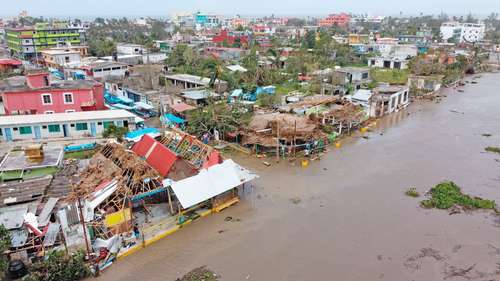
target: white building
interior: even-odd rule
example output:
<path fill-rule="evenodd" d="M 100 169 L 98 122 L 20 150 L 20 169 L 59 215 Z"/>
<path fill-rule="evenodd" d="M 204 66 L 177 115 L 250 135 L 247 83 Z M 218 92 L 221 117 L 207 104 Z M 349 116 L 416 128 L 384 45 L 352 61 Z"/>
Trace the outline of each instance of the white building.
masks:
<path fill-rule="evenodd" d="M 144 47 L 144 46 L 136 44 L 120 43 L 116 46 L 118 54 L 131 55 L 141 55 L 147 52 L 146 51 Z"/>
<path fill-rule="evenodd" d="M 128 65 L 123 63 L 115 62 L 93 62 L 95 63 L 91 63 L 88 67 L 89 71 L 94 78 L 103 78 L 111 76 L 114 77 L 124 77 L 127 75 L 128 71 Z"/>
<path fill-rule="evenodd" d="M 409 60 L 405 58 L 391 57 L 371 57 L 373 58 L 368 58 L 368 66 L 371 67 L 390 69 L 407 69 L 408 67 Z"/>
<path fill-rule="evenodd" d="M 388 85 L 384 84 L 377 87 L 373 90 L 373 94 L 371 98 L 370 105 L 370 117 L 380 117 L 400 110 L 407 107 L 409 103 L 409 86 L 402 86 Z"/>
<path fill-rule="evenodd" d="M 60 67 L 76 67 L 80 66 L 81 62 L 81 55 L 79 51 L 70 49 L 49 49 L 41 51 L 44 62 L 46 66 L 55 68 Z"/>
<path fill-rule="evenodd" d="M 361 90 L 357 90 L 354 95 L 352 95 L 351 99 L 350 99 L 353 104 L 357 105 L 361 105 L 363 108 L 368 109 L 369 109 L 371 100 L 373 94 L 371 90 L 365 89 L 359 89 Z"/>
<path fill-rule="evenodd" d="M 440 30 L 442 39 L 446 41 L 455 37 L 459 43 L 463 43 L 467 42 L 470 43 L 474 43 L 480 41 L 484 38 L 485 32 L 485 24 L 468 23 L 450 22 L 446 22 L 441 25 Z"/>
<path fill-rule="evenodd" d="M 112 124 L 119 127 L 125 127 L 131 130 L 135 130 L 137 123 L 144 120 L 125 110 L 103 110 L 101 111 L 88 111 L 65 113 L 59 113 L 39 115 L 18 115 L 0 116 L 0 139 L 5 141 L 24 140 L 35 140 L 55 138 L 73 138 L 100 137 L 106 128 Z"/>

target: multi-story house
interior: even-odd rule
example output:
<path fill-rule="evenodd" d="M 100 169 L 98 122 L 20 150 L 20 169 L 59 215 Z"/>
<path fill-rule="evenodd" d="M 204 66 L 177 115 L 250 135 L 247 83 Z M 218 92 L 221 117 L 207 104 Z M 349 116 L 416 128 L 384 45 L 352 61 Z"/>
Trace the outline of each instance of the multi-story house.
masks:
<path fill-rule="evenodd" d="M 68 27 L 63 23 L 54 23 L 50 25 L 47 23 L 38 23 L 34 27 L 12 28 L 6 29 L 6 39 L 8 47 L 14 56 L 27 60 L 37 59 L 41 51 L 50 48 L 56 47 L 62 44 L 80 45 L 85 42 L 85 34 L 80 28 Z"/>
<path fill-rule="evenodd" d="M 45 114 L 99 110 L 107 109 L 104 105 L 104 88 L 102 84 L 94 81 L 86 80 L 68 80 L 53 82 L 49 80 L 48 73 L 42 72 L 29 74 L 25 76 L 18 76 L 5 79 L 0 82 L 0 93 L 4 114 L 8 115 L 29 114 Z"/>
<path fill-rule="evenodd" d="M 323 19 L 319 20 L 319 26 L 325 27 L 334 26 L 346 26 L 350 23 L 351 17 L 350 15 L 345 13 L 340 13 L 342 14 L 332 14 L 327 17 Z"/>

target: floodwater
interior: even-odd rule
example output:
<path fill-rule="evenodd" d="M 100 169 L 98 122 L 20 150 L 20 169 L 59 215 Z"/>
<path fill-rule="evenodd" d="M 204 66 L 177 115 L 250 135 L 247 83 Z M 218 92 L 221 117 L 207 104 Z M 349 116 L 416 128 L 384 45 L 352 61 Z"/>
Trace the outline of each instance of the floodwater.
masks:
<path fill-rule="evenodd" d="M 423 193 L 442 180 L 453 180 L 467 193 L 500 202 L 500 160 L 500 154 L 484 153 L 485 146 L 500 146 L 500 74 L 484 74 L 477 84 L 467 85 L 463 94 L 447 88 L 443 93 L 448 96 L 442 102 L 421 102 L 412 104 L 408 109 L 381 120 L 374 131 L 366 133 L 367 139 L 356 136 L 344 141 L 341 149 L 334 148 L 319 161 L 311 162 L 307 169 L 286 161 L 276 165 L 273 158 L 271 167 L 264 166 L 259 159 L 235 159 L 240 163 L 258 172 L 261 176 L 254 184 L 253 192 L 247 194 L 241 203 L 222 212 L 196 222 L 171 236 L 116 263 L 101 275 L 100 280 L 174 280 L 194 268 L 204 265 L 220 274 L 223 281 L 255 280 L 271 281 L 376 280 L 409 280 L 422 281 L 445 280 L 500 280 L 500 267 L 500 229 L 497 219 L 491 212 L 482 211 L 449 215 L 447 211 L 423 209 L 419 207 L 419 200 L 403 194 L 411 186 Z M 493 134 L 487 138 L 481 134 Z M 224 220 L 231 215 L 232 221 Z"/>

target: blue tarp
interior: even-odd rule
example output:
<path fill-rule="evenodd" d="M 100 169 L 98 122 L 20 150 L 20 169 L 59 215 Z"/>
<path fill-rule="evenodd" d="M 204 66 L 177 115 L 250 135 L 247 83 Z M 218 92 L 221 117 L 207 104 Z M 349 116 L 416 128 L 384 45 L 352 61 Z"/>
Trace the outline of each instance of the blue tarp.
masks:
<path fill-rule="evenodd" d="M 231 97 L 236 97 L 236 98 L 241 96 L 243 94 L 243 90 L 241 89 L 237 89 L 233 90 L 233 91 L 231 95 Z"/>
<path fill-rule="evenodd" d="M 169 113 L 163 116 L 165 122 L 169 122 L 177 124 L 184 124 L 185 122 L 185 120 L 179 117 Z"/>
<path fill-rule="evenodd" d="M 145 129 L 141 129 L 134 131 L 128 132 L 125 136 L 126 139 L 136 139 L 142 137 L 143 135 L 150 134 L 160 134 L 160 132 L 158 129 L 154 128 L 143 128 Z"/>
<path fill-rule="evenodd" d="M 95 148 L 96 147 L 96 143 L 87 143 L 89 144 L 74 145 L 70 146 L 66 146 L 64 149 L 65 152 L 73 152 L 77 151 L 90 150 Z"/>

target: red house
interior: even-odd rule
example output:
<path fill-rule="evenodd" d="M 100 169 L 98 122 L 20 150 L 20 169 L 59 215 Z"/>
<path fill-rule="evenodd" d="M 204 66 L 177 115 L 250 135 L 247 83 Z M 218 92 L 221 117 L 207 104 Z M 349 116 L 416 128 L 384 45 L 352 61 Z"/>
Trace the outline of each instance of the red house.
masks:
<path fill-rule="evenodd" d="M 342 26 L 340 27 L 346 26 L 348 25 L 351 19 L 351 15 L 344 13 L 340 13 L 342 14 L 332 14 L 325 18 L 326 19 L 321 19 L 319 22 L 319 26 L 323 27 L 338 26 Z"/>
<path fill-rule="evenodd" d="M 48 73 L 38 73 L 8 78 L 0 82 L 0 95 L 3 101 L 4 110 L 6 115 L 19 114 L 44 114 L 98 110 L 103 110 L 107 108 L 104 105 L 104 88 L 102 84 L 95 81 L 85 80 L 64 81 L 50 82 L 49 80 Z"/>
<path fill-rule="evenodd" d="M 243 45 L 248 45 L 249 38 L 245 35 L 239 35 L 231 34 L 226 30 L 222 30 L 220 33 L 212 38 L 212 42 L 218 44 L 222 44 L 225 42 L 230 45 L 233 45 L 237 40 L 238 37 L 240 42 L 240 43 L 243 47 Z"/>
<path fill-rule="evenodd" d="M 13 71 L 20 68 L 22 66 L 22 62 L 18 60 L 12 59 L 0 59 L 0 73 L 9 72 Z"/>

